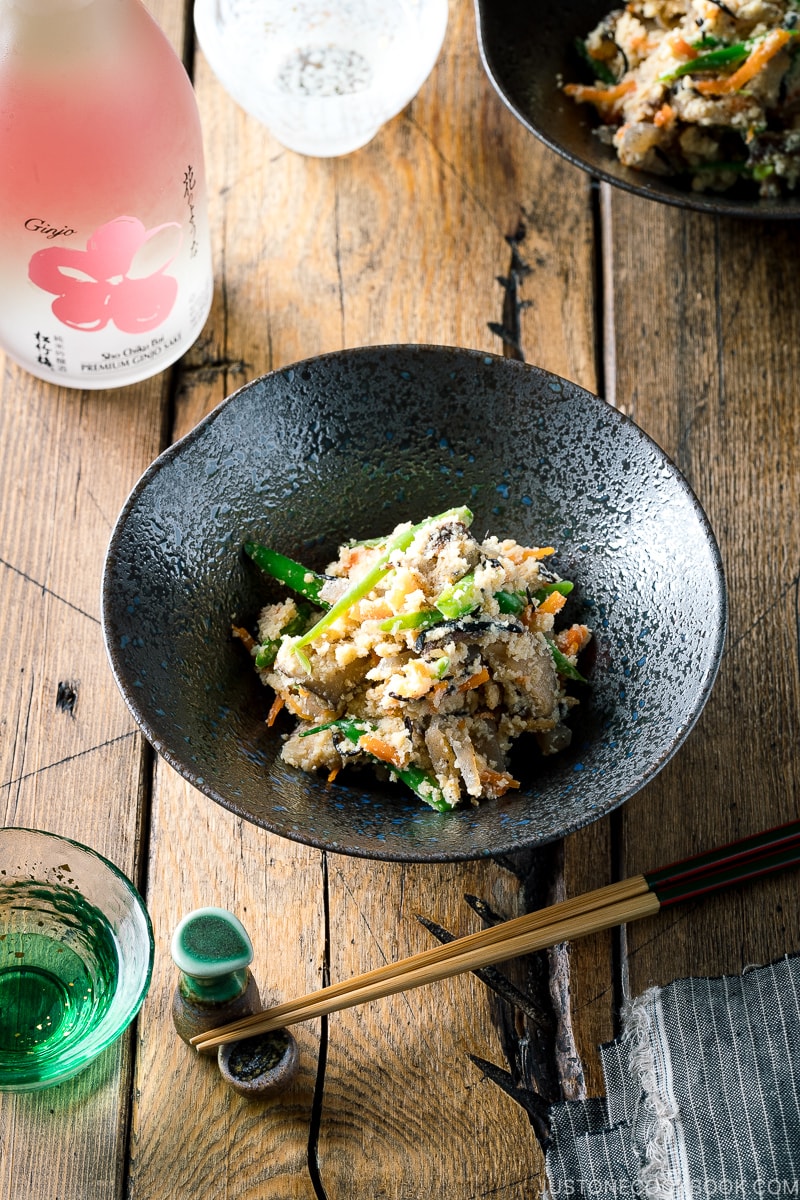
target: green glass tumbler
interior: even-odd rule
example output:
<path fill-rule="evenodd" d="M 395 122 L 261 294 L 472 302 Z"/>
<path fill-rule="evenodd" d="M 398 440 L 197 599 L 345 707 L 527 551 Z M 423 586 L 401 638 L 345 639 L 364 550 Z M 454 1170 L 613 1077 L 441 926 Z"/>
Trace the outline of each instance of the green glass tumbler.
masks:
<path fill-rule="evenodd" d="M 125 1030 L 141 1006 L 151 979 L 154 951 L 151 922 L 139 893 L 119 869 L 94 851 L 70 839 L 42 831 L 9 827 L 0 828 L 0 1091 L 34 1090 L 54 1085 L 84 1069 Z"/>

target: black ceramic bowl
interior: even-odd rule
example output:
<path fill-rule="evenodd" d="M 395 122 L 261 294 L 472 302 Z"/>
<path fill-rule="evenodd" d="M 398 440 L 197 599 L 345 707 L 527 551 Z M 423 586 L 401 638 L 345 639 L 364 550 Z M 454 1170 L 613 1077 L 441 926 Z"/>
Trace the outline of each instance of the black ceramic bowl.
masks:
<path fill-rule="evenodd" d="M 650 199 L 706 212 L 759 219 L 800 217 L 800 195 L 774 200 L 759 200 L 754 185 L 741 184 L 740 190 L 723 193 L 694 193 L 688 183 L 629 169 L 619 162 L 613 148 L 601 143 L 593 132 L 598 122 L 591 105 L 579 105 L 561 93 L 560 83 L 588 82 L 587 69 L 575 49 L 576 38 L 585 38 L 603 16 L 619 5 L 611 0 L 560 0 L 556 3 L 544 3 L 540 0 L 475 0 L 479 46 L 484 67 L 498 94 L 518 119 L 553 151 L 604 181 Z"/>
<path fill-rule="evenodd" d="M 685 739 L 709 695 L 720 657 L 726 621 L 725 591 L 718 549 L 703 512 L 675 466 L 638 427 L 602 400 L 542 370 L 514 361 L 462 349 L 396 346 L 353 350 L 322 356 L 264 376 L 244 386 L 152 464 L 132 492 L 112 534 L 103 581 L 103 626 L 110 663 L 127 703 L 149 741 L 186 779 L 226 808 L 287 838 L 348 854 L 395 860 L 459 860 L 502 853 L 555 839 L 609 812 L 650 780 Z M 378 785 L 369 775 L 345 771 L 331 784 L 285 765 L 278 755 L 286 725 L 264 726 L 272 695 L 259 684 L 243 645 L 231 636 L 231 622 L 251 626 L 261 605 L 279 595 L 241 551 L 244 540 L 260 540 L 316 569 L 324 566 L 347 538 L 369 538 L 461 503 L 475 511 L 474 529 L 557 547 L 554 568 L 577 583 L 564 616 L 590 624 L 596 635 L 569 751 L 547 759 L 521 749 L 515 767 L 524 788 L 495 801 L 441 815 L 423 805 L 399 784 Z"/>

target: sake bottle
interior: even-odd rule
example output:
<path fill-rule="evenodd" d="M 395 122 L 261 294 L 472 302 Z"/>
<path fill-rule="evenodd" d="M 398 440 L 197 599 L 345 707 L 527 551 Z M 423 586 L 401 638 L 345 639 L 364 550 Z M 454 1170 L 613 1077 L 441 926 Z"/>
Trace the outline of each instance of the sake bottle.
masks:
<path fill-rule="evenodd" d="M 182 355 L 200 334 L 212 301 L 212 280 L 201 128 L 192 86 L 170 43 L 139 0 L 0 0 L 0 344 L 13 360 L 40 379 L 75 388 L 108 388 L 136 382 L 158 373 Z"/>

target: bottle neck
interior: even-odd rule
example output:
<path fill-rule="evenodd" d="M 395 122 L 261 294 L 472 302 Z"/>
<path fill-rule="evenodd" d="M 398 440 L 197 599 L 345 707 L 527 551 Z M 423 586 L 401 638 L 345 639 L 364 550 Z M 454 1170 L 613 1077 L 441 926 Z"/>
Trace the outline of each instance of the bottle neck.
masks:
<path fill-rule="evenodd" d="M 127 41 L 127 16 L 136 5 L 135 0 L 0 0 L 0 62 L 5 58 L 19 69 L 31 73 L 34 78 L 57 80 L 60 71 L 80 72 L 86 64 L 110 63 L 118 53 L 119 46 Z"/>
<path fill-rule="evenodd" d="M 0 15 L 19 13 L 32 19 L 53 17 L 54 15 L 74 13 L 87 8 L 94 4 L 99 0 L 0 0 Z"/>

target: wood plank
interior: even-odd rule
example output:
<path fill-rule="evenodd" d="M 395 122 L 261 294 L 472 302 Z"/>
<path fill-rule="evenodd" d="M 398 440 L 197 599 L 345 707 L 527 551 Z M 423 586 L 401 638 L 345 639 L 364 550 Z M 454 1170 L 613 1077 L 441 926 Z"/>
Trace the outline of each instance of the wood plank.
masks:
<path fill-rule="evenodd" d="M 607 278 L 612 278 L 613 342 L 610 350 L 616 361 L 616 400 L 674 457 L 705 506 L 720 543 L 729 589 L 730 629 L 718 682 L 699 724 L 678 756 L 624 811 L 625 871 L 645 869 L 795 817 L 798 811 L 797 727 L 800 722 L 800 682 L 798 666 L 799 461 L 796 398 L 800 381 L 800 359 L 794 318 L 800 298 L 794 226 L 728 221 L 652 205 L 620 194 L 606 197 Z M 795 950 L 800 904 L 791 874 L 675 910 L 629 931 L 631 983 L 633 991 L 683 975 L 734 972 Z M 631 228 L 647 228 L 647 237 L 630 239 Z"/>
<path fill-rule="evenodd" d="M 0 808 L 1 823 L 42 828 L 77 838 L 111 859 L 130 876 L 137 878 L 144 795 L 141 776 L 142 744 L 109 671 L 100 625 L 100 580 L 105 549 L 115 518 L 135 477 L 157 451 L 166 381 L 91 396 L 39 383 L 8 362 L 2 370 L 0 406 L 0 510 L 4 514 L 0 534 Z M 110 1199 L 121 1194 L 130 1080 L 130 1056 L 127 1036 L 102 1056 L 85 1074 L 52 1090 L 34 1094 L 0 1096 L 0 1195 L 60 1196 L 61 1200 Z"/>
<path fill-rule="evenodd" d="M 0 817 L 3 823 L 37 827 L 72 836 L 94 847 L 136 880 L 139 874 L 142 828 L 146 797 L 143 773 L 144 745 L 127 711 L 109 669 L 100 626 L 101 575 L 106 546 L 117 515 L 132 484 L 159 450 L 169 384 L 168 374 L 134 387 L 91 393 L 57 388 L 34 379 L 0 356 L 0 512 L 0 770 Z M 77 1078 L 41 1093 L 0 1096 L 0 1196 L 58 1197 L 62 1200 L 118 1200 L 124 1189 L 131 1077 L 131 1037 L 129 1033 Z M 159 1 L 175 44 L 183 42 L 181 11 Z"/>
<path fill-rule="evenodd" d="M 320 986 L 322 952 L 316 933 L 324 928 L 322 875 L 318 852 L 289 845 L 222 811 L 177 776 L 165 763 L 158 763 L 152 820 L 154 833 L 148 882 L 148 896 L 159 950 L 153 984 L 140 1019 L 128 1195 L 133 1198 L 201 1194 L 283 1200 L 313 1196 L 305 1161 L 316 1074 L 316 1039 L 313 1031 L 302 1027 L 296 1034 L 301 1053 L 300 1074 L 288 1092 L 273 1100 L 251 1102 L 225 1086 L 214 1059 L 203 1058 L 177 1038 L 171 1019 L 172 996 L 178 976 L 168 951 L 172 933 L 179 920 L 192 909 L 212 904 L 227 908 L 239 916 L 253 939 L 255 952 L 252 968 L 264 1004 Z"/>
<path fill-rule="evenodd" d="M 129 1187 L 130 1200 L 195 1193 L 280 1200 L 313 1198 L 307 1152 L 317 1071 L 317 1032 L 311 1027 L 297 1030 L 302 1069 L 291 1090 L 272 1102 L 250 1102 L 232 1092 L 221 1079 L 214 1060 L 201 1059 L 176 1037 L 170 1011 L 177 974 L 168 949 L 177 920 L 196 907 L 212 904 L 232 909 L 244 923 L 255 945 L 253 971 L 265 1003 L 321 987 L 325 958 L 325 889 L 321 855 L 236 819 L 194 790 L 160 759 L 155 766 L 147 892 L 158 948 L 152 988 L 139 1020 L 140 1048 L 136 1066 Z M 211 315 L 202 336 L 184 361 L 177 381 L 172 439 L 181 436 L 236 387 L 278 364 L 338 345 L 338 322 L 331 332 L 328 312 L 321 324 L 322 342 L 313 333 L 319 279 L 335 289 L 336 268 L 329 223 L 317 230 L 309 214 L 328 202 L 323 176 L 306 178 L 303 160 L 280 151 L 268 134 L 230 101 L 198 54 L 195 83 L 203 121 L 216 285 Z M 308 209 L 293 202 L 295 194 L 306 195 Z M 264 220 L 264 213 L 285 214 L 285 220 Z"/>
<path fill-rule="evenodd" d="M 472 1055 L 506 1067 L 484 986 L 469 974 L 331 1017 L 319 1157 L 322 1181 L 328 1194 L 396 1197 L 422 1194 L 468 1196 L 486 1192 L 508 1197 L 529 1195 L 541 1185 L 541 1160 L 526 1117 L 471 1061 Z M 431 946 L 431 940 L 414 919 L 416 912 L 435 920 L 457 935 L 480 927 L 463 902 L 465 892 L 488 898 L 502 912 L 514 912 L 520 901 L 516 881 L 491 864 L 477 863 L 446 867 L 386 865 L 333 860 L 330 875 L 332 929 L 342 930 L 332 947 L 334 979 Z"/>
<path fill-rule="evenodd" d="M 503 296 L 496 277 L 510 275 L 511 245 L 522 221 L 526 238 L 516 248 L 531 270 L 520 273 L 520 298 L 534 300 L 522 314 L 524 357 L 594 388 L 595 382 L 591 296 L 592 238 L 588 181 L 541 149 L 507 114 L 481 74 L 471 15 L 463 5 L 453 10 L 443 57 L 411 107 L 360 156 L 339 164 L 340 268 L 345 283 L 344 341 L 426 340 L 498 350 L 488 325 L 501 319 Z M 475 1069 L 471 1054 L 507 1068 L 489 994 L 472 978 L 459 977 L 438 988 L 426 988 L 331 1017 L 319 1155 L 321 1178 L 328 1194 L 404 1197 L 412 1195 L 528 1195 L 541 1184 L 541 1160 L 524 1114 Z M 509 916 L 524 904 L 517 879 L 494 863 L 475 863 L 446 868 L 331 860 L 330 873 L 331 927 L 348 932 L 332 944 L 331 976 L 338 979 L 431 944 L 412 919 L 417 910 L 457 933 L 475 927 L 462 894 L 475 893 Z M 574 883 L 585 873 L 573 866 Z"/>
<path fill-rule="evenodd" d="M 525 311 L 527 356 L 536 360 L 546 347 L 551 369 L 594 386 L 591 284 L 592 237 L 588 180 L 536 148 L 494 97 L 480 70 L 469 4 L 455 5 L 443 58 L 417 100 L 364 150 L 341 160 L 311 160 L 289 153 L 230 102 L 199 55 L 196 78 L 206 139 L 217 279 L 222 278 L 204 339 L 187 358 L 177 394 L 175 435 L 185 431 L 232 388 L 265 370 L 345 345 L 427 341 L 501 350 L 488 324 L 501 318 L 504 291 L 495 278 L 508 272 L 521 217 L 534 265 L 535 305 Z M 179 912 L 168 881 L 180 875 L 182 904 L 227 896 L 247 905 L 250 931 L 280 969 L 269 982 L 287 996 L 317 985 L 327 953 L 333 978 L 431 943 L 411 914 L 416 905 L 456 931 L 474 924 L 461 896 L 466 890 L 486 895 L 511 916 L 521 903 L 518 883 L 493 863 L 429 869 L 321 856 L 243 826 L 200 797 L 158 763 L 148 892 L 162 951 L 151 996 L 142 1014 L 143 1048 L 138 1072 L 130 1186 L 134 1200 L 202 1178 L 204 1188 L 226 1194 L 284 1195 L 289 1177 L 298 1196 L 311 1187 L 302 1166 L 311 1119 L 311 1078 L 320 1031 L 316 1025 L 304 1030 L 304 1074 L 287 1103 L 256 1116 L 222 1088 L 206 1065 L 189 1062 L 168 1029 L 167 1004 L 174 978 L 164 947 Z M 399 999 L 369 1014 L 354 1011 L 331 1020 L 317 1152 L 322 1183 L 331 1195 L 428 1194 L 435 1165 L 438 1189 L 463 1196 L 492 1179 L 508 1195 L 529 1193 L 542 1164 L 524 1113 L 480 1075 L 467 1054 L 502 1060 L 487 992 L 473 979 L 463 979 L 424 1001 Z M 192 1124 L 199 1103 L 217 1140 L 217 1153 L 202 1161 Z M 446 1111 L 468 1150 L 440 1158 L 441 1112 Z M 326 863 L 332 947 L 326 948 L 319 876 Z M 297 961 L 296 930 L 302 929 L 305 959 Z M 275 871 L 282 881 L 282 895 L 269 883 Z M 576 201 L 564 208 L 562 194 L 568 188 Z M 414 1149 L 402 1116 L 415 1127 Z M 235 886 L 224 870 L 234 858 Z M 240 1161 L 258 1164 L 242 1175 Z M 551 275 L 556 259 L 569 265 Z M 264 846 L 272 867 L 263 870 Z"/>

